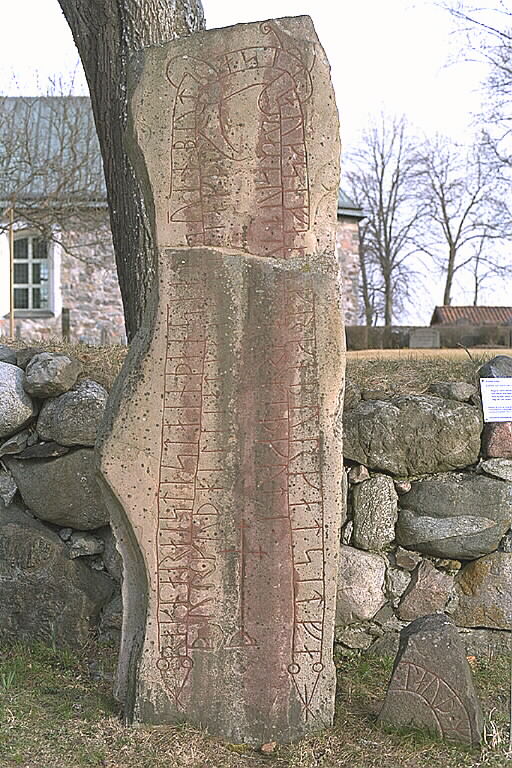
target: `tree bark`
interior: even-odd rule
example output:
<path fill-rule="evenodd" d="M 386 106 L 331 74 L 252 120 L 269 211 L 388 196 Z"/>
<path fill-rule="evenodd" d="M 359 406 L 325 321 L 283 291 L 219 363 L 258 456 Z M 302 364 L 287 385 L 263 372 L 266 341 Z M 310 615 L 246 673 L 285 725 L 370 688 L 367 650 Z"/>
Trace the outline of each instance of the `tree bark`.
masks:
<path fill-rule="evenodd" d="M 140 188 L 123 146 L 123 137 L 127 116 L 127 64 L 131 55 L 146 46 L 161 44 L 204 28 L 204 18 L 201 0 L 59 0 L 60 7 L 70 27 L 84 67 L 90 91 L 91 101 L 103 159 L 112 232 L 120 287 L 123 301 L 127 336 L 130 341 L 141 324 L 147 302 L 155 277 L 155 257 L 149 225 Z"/>

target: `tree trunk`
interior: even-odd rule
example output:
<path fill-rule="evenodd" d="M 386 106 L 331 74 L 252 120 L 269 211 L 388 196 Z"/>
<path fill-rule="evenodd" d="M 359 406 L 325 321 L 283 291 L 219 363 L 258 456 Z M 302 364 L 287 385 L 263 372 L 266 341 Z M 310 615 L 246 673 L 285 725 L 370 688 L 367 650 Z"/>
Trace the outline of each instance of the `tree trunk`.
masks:
<path fill-rule="evenodd" d="M 123 301 L 127 336 L 130 341 L 141 324 L 146 304 L 155 276 L 155 264 L 152 240 L 141 191 L 123 147 L 123 137 L 127 115 L 127 63 L 130 55 L 144 47 L 162 43 L 204 28 L 204 19 L 201 0 L 59 0 L 60 7 L 70 27 L 81 58 L 89 86 L 93 111 L 103 158 L 111 225 L 120 287 Z"/>
<path fill-rule="evenodd" d="M 448 306 L 451 304 L 451 294 L 453 283 L 454 272 L 455 272 L 456 247 L 450 244 L 449 251 L 449 255 L 447 267 L 447 273 L 445 285 L 443 301 L 443 305 Z"/>
<path fill-rule="evenodd" d="M 384 324 L 386 327 L 391 326 L 392 322 L 393 312 L 393 292 L 392 279 L 391 274 L 384 274 L 384 299 L 385 303 L 384 310 Z"/>

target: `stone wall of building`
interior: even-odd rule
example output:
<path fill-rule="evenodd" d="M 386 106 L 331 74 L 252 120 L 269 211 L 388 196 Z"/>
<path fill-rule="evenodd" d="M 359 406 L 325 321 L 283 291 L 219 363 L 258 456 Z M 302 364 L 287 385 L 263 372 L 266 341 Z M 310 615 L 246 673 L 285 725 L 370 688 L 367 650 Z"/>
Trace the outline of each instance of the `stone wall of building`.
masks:
<path fill-rule="evenodd" d="M 29 340 L 62 338 L 62 315 L 64 309 L 69 311 L 69 341 L 93 344 L 126 343 L 122 303 L 117 276 L 107 211 L 94 211 L 73 220 L 55 236 L 55 241 L 49 246 L 53 273 L 52 282 L 53 286 L 50 311 L 34 311 L 29 317 L 27 312 L 15 314 L 15 336 Z M 0 336 L 9 334 L 9 317 L 4 313 L 0 320 Z"/>
<path fill-rule="evenodd" d="M 358 219 L 340 216 L 337 221 L 336 236 L 336 253 L 340 267 L 345 318 L 345 324 L 349 326 L 358 324 L 359 320 L 359 228 Z"/>

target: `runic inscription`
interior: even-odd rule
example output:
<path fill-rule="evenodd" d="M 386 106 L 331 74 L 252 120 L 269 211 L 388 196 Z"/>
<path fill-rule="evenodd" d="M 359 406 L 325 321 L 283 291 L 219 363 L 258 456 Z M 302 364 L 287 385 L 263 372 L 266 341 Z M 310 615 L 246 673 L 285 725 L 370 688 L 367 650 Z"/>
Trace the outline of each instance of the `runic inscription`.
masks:
<path fill-rule="evenodd" d="M 142 51 L 132 67 L 127 143 L 144 192 L 157 254 L 156 282 L 143 329 L 134 342 L 112 400 L 113 413 L 100 447 L 103 483 L 124 564 L 123 600 L 124 612 L 117 691 L 129 721 L 171 723 L 184 718 L 234 743 L 288 742 L 333 722 L 336 673 L 332 658 L 337 560 L 342 513 L 340 414 L 344 351 L 334 240 L 339 174 L 339 129 L 327 61 L 307 16 L 210 31 Z"/>
<path fill-rule="evenodd" d="M 304 235 L 310 228 L 309 182 L 303 105 L 310 98 L 312 90 L 311 75 L 303 55 L 296 47 L 286 51 L 276 25 L 264 23 L 259 26 L 261 44 L 228 51 L 207 61 L 190 55 L 173 58 L 167 68 L 169 81 L 177 90 L 172 117 L 171 174 L 169 222 L 185 222 L 187 226 L 187 241 L 190 246 L 210 245 L 238 247 L 257 255 L 287 258 L 305 254 Z M 233 100 L 242 109 L 252 110 L 255 117 L 255 131 L 249 135 L 244 125 L 239 130 L 229 115 Z M 237 203 L 248 184 L 248 178 L 252 182 L 254 208 L 248 226 L 238 214 Z"/>
<path fill-rule="evenodd" d="M 264 350 L 254 341 L 253 350 L 241 375 L 243 396 L 257 412 L 243 462 L 255 468 L 246 479 L 237 521 L 228 496 L 232 482 L 230 469 L 236 461 L 234 446 L 235 426 L 227 411 L 216 342 L 222 329 L 208 293 L 212 287 L 190 275 L 188 281 L 181 278 L 170 285 L 166 323 L 165 383 L 158 496 L 158 523 L 157 542 L 159 657 L 156 664 L 177 708 L 185 709 L 186 688 L 197 654 L 240 648 L 265 652 L 273 616 L 259 614 L 247 597 L 265 575 L 272 574 L 276 559 L 280 571 L 288 568 L 290 631 L 287 670 L 301 700 L 305 719 L 313 718 L 315 692 L 324 664 L 325 577 L 324 518 L 321 470 L 315 296 L 308 279 L 283 276 L 279 289 L 280 318 L 267 329 L 275 339 L 271 346 L 263 328 Z M 227 625 L 219 623 L 220 583 L 219 561 L 226 557 L 236 560 L 240 580 L 239 601 Z M 261 585 L 268 592 L 279 588 L 278 580 Z M 231 540 L 220 532 L 229 523 L 233 534 Z M 273 596 L 261 594 L 263 606 Z"/>
<path fill-rule="evenodd" d="M 390 690 L 421 699 L 429 709 L 439 736 L 448 741 L 470 743 L 472 738 L 471 725 L 467 708 L 457 692 L 444 680 L 438 675 L 420 665 L 405 661 L 400 663 L 395 671 L 390 686 Z"/>

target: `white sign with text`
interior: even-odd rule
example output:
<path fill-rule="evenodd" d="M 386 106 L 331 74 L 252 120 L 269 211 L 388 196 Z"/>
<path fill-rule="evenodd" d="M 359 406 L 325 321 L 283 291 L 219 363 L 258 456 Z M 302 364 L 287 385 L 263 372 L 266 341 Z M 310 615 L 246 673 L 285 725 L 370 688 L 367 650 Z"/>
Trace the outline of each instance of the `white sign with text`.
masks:
<path fill-rule="evenodd" d="M 481 378 L 480 380 L 483 410 L 485 422 L 512 422 L 512 378 Z"/>

